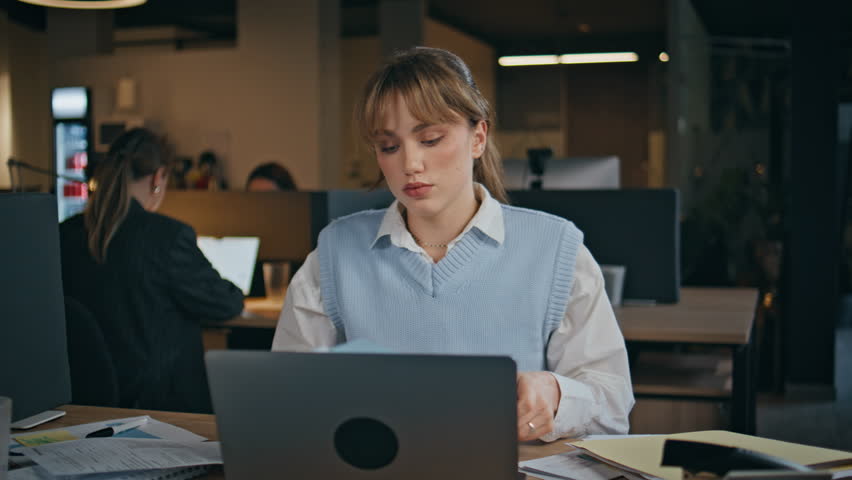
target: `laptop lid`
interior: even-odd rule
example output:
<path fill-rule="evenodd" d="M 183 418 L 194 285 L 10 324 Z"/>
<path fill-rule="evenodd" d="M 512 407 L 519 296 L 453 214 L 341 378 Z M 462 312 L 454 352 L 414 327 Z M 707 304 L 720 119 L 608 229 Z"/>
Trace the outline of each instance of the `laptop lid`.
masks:
<path fill-rule="evenodd" d="M 206 361 L 227 478 L 277 479 L 282 478 L 391 479 L 487 478 L 491 480 L 515 480 L 517 471 L 516 366 L 509 357 L 235 351 L 208 351 Z"/>
<path fill-rule="evenodd" d="M 199 248 L 222 277 L 230 281 L 243 291 L 243 295 L 248 295 L 250 290 L 260 241 L 259 237 L 221 237 L 199 236 L 197 240 Z"/>

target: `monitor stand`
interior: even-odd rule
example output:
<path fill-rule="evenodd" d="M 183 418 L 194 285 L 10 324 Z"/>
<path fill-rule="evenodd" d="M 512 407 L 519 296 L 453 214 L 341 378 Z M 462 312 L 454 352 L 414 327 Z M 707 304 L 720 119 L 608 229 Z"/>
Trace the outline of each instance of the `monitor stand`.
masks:
<path fill-rule="evenodd" d="M 60 417 L 64 416 L 67 412 L 56 410 L 48 410 L 37 414 L 14 422 L 10 425 L 12 429 L 29 429 Z"/>

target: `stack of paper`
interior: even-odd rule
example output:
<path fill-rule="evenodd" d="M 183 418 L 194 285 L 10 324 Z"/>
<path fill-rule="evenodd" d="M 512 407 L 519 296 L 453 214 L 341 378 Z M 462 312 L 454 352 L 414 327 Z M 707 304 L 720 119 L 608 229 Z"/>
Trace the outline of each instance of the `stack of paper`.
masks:
<path fill-rule="evenodd" d="M 167 478 L 171 480 L 189 479 L 204 474 L 208 465 L 222 464 L 219 442 L 205 442 L 205 438 L 188 431 L 163 422 L 148 418 L 148 422 L 140 427 L 106 438 L 85 438 L 86 434 L 110 426 L 120 425 L 143 417 L 131 417 L 64 428 L 14 435 L 10 447 L 10 460 L 21 467 L 9 471 L 9 480 L 42 480 L 60 478 L 71 480 L 127 479 L 140 480 Z"/>
<path fill-rule="evenodd" d="M 641 480 L 642 478 L 585 456 L 578 450 L 573 450 L 568 452 L 519 463 L 519 471 L 546 480 L 611 480 L 617 478 L 623 478 L 629 480 Z"/>

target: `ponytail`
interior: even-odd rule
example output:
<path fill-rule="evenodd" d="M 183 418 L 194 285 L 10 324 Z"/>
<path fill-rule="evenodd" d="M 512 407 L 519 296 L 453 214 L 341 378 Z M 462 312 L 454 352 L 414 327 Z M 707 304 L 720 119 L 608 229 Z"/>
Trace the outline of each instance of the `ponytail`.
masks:
<path fill-rule="evenodd" d="M 102 263 L 106 261 L 107 248 L 115 233 L 127 214 L 130 204 L 129 186 L 130 176 L 128 161 L 122 159 L 118 159 L 99 166 L 94 177 L 96 188 L 84 213 L 84 219 L 88 236 L 88 247 L 91 254 L 98 263 Z"/>
<path fill-rule="evenodd" d="M 97 263 L 105 263 L 109 245 L 130 210 L 131 198 L 129 190 L 131 182 L 152 174 L 158 169 L 164 167 L 168 169 L 171 161 L 171 155 L 164 140 L 149 130 L 142 128 L 135 128 L 121 135 L 111 146 L 106 158 L 102 164 L 96 166 L 93 177 L 95 188 L 84 213 L 84 221 L 88 236 L 88 250 Z"/>
<path fill-rule="evenodd" d="M 486 142 L 484 152 L 480 158 L 475 159 L 473 173 L 475 181 L 480 183 L 488 190 L 492 197 L 504 204 L 508 204 L 508 198 L 503 181 L 504 173 L 501 157 L 492 136 L 492 140 Z M 490 131 L 493 123 L 490 119 L 486 121 L 489 128 L 489 135 L 493 135 Z"/>

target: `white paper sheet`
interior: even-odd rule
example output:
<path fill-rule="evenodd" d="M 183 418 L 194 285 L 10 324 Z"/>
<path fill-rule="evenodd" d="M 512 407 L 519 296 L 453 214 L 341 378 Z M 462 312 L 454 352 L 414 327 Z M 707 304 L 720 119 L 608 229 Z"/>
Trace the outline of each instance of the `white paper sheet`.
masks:
<path fill-rule="evenodd" d="M 159 469 L 217 464 L 222 464 L 219 442 L 177 442 L 165 440 L 118 438 L 94 438 L 49 444 L 34 448 L 24 448 L 23 453 L 33 461 L 53 475 L 74 475 L 154 469 Z"/>
<path fill-rule="evenodd" d="M 23 446 L 15 441 L 15 437 L 28 436 L 38 433 L 46 435 L 58 431 L 65 431 L 79 439 L 84 438 L 86 434 L 110 426 L 120 425 L 141 418 L 148 417 L 148 422 L 139 428 L 122 432 L 111 438 L 130 438 L 159 439 L 183 442 L 203 442 L 206 438 L 176 426 L 145 416 L 136 416 L 78 425 L 34 432 L 29 431 L 11 435 L 10 452 L 20 452 Z M 16 455 L 9 458 L 15 462 L 20 462 Z"/>
<path fill-rule="evenodd" d="M 582 438 L 583 441 L 592 440 L 618 439 L 637 437 L 642 437 L 655 436 L 650 434 L 637 434 L 617 435 L 596 434 L 592 435 L 588 435 Z M 566 444 L 570 445 L 570 443 L 566 443 Z"/>
<path fill-rule="evenodd" d="M 260 241 L 258 237 L 224 237 L 220 238 L 203 236 L 199 236 L 197 240 L 198 246 L 213 266 L 223 278 L 229 280 L 242 290 L 244 295 L 248 295 L 251 285 Z"/>
<path fill-rule="evenodd" d="M 630 480 L 637 480 L 641 477 L 623 471 L 584 456 L 577 450 L 532 460 L 519 462 L 520 471 L 526 473 L 548 479 L 585 480 L 610 480 L 618 478 L 626 478 Z"/>

